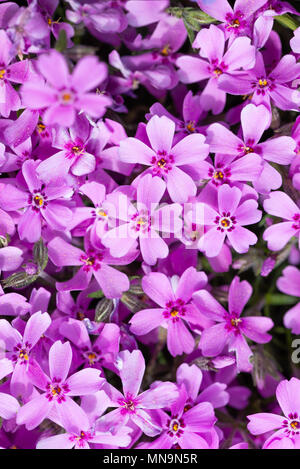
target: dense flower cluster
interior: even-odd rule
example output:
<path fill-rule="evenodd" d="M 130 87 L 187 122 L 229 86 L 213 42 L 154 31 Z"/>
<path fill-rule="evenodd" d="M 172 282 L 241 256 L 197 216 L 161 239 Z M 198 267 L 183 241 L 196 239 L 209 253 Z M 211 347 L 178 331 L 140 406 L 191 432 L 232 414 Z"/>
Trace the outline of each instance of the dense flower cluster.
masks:
<path fill-rule="evenodd" d="M 48 449 L 129 448 L 141 449 L 300 448 L 300 359 L 292 359 L 294 334 L 300 334 L 300 237 L 300 13 L 289 3 L 276 0 L 184 0 L 180 3 L 167 0 L 33 0 L 19 2 L 0 0 L 0 364 L 0 448 Z"/>

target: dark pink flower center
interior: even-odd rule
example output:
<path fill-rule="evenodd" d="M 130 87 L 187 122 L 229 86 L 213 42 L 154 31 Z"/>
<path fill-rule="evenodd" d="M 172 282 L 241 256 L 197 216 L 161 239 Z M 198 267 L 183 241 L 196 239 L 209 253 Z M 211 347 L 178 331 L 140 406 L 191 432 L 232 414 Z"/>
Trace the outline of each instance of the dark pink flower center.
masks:
<path fill-rule="evenodd" d="M 163 315 L 166 319 L 170 319 L 173 323 L 179 321 L 179 319 L 185 316 L 186 309 L 185 306 L 186 305 L 184 301 L 179 298 L 174 301 L 168 301 L 164 310 Z"/>
<path fill-rule="evenodd" d="M 169 171 L 171 171 L 174 163 L 174 157 L 173 155 L 169 155 L 164 151 L 158 151 L 157 156 L 152 157 L 151 162 L 152 166 L 153 164 L 152 172 L 154 176 L 162 176 L 168 174 Z"/>
<path fill-rule="evenodd" d="M 282 426 L 285 430 L 285 433 L 289 436 L 291 436 L 300 434 L 300 421 L 299 416 L 297 412 L 293 413 L 288 414 L 288 419 L 284 420 Z"/>
<path fill-rule="evenodd" d="M 100 252 L 89 251 L 88 253 L 84 254 L 81 255 L 79 260 L 83 263 L 84 267 L 83 268 L 84 271 L 89 272 L 91 269 L 96 271 L 100 269 L 101 265 L 101 261 L 103 260 L 103 254 Z"/>
<path fill-rule="evenodd" d="M 63 382 L 59 379 L 55 378 L 53 378 L 52 382 L 51 382 L 47 384 L 46 393 L 46 397 L 48 401 L 52 401 L 54 400 L 58 403 L 60 404 L 66 400 L 65 395 L 70 391 L 69 387 L 67 383 Z"/>
<path fill-rule="evenodd" d="M 216 229 L 222 232 L 226 231 L 230 232 L 234 230 L 235 228 L 236 220 L 235 216 L 231 215 L 230 212 L 221 212 L 223 213 L 219 215 L 215 218 L 214 223 L 219 226 Z"/>
<path fill-rule="evenodd" d="M 232 313 L 225 316 L 226 324 L 225 326 L 228 331 L 237 334 L 239 333 L 239 329 L 242 322 L 242 320 L 236 313 Z"/>
<path fill-rule="evenodd" d="M 121 414 L 123 414 L 123 415 L 128 413 L 130 414 L 134 414 L 136 411 L 136 407 L 138 403 L 138 400 L 129 394 L 127 394 L 127 396 L 123 399 L 119 399 L 119 401 L 118 402 L 121 408 Z"/>
<path fill-rule="evenodd" d="M 66 143 L 64 147 L 66 151 L 65 155 L 67 159 L 71 159 L 80 157 L 81 156 L 85 153 L 85 146 L 83 142 L 80 138 L 76 137 L 74 141 L 70 141 Z"/>
<path fill-rule="evenodd" d="M 170 420 L 168 420 L 167 425 L 167 432 L 169 436 L 174 437 L 181 437 L 184 432 L 184 429 L 186 426 L 183 419 L 181 418 L 177 418 L 177 416 L 175 416 Z"/>
<path fill-rule="evenodd" d="M 151 217 L 149 211 L 146 209 L 142 209 L 138 211 L 131 217 L 131 221 L 130 225 L 133 230 L 140 233 L 145 234 L 151 230 Z"/>

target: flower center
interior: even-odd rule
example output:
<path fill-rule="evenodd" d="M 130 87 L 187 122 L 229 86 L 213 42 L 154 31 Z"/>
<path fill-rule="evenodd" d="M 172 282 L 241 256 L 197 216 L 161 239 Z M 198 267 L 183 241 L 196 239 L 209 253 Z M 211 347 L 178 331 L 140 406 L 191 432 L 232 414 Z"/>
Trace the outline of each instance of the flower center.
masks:
<path fill-rule="evenodd" d="M 72 95 L 71 91 L 66 90 L 61 93 L 60 98 L 61 103 L 65 105 L 69 105 L 73 100 L 73 93 Z"/>
<path fill-rule="evenodd" d="M 175 436 L 179 437 L 183 434 L 185 426 L 184 422 L 182 418 L 179 419 L 175 417 L 171 420 L 167 422 L 167 426 L 168 430 L 167 432 L 170 436 L 174 437 Z"/>
<path fill-rule="evenodd" d="M 217 77 L 221 75 L 222 73 L 223 75 L 223 71 L 218 67 L 216 67 L 213 71 L 214 75 Z"/>
<path fill-rule="evenodd" d="M 35 206 L 40 207 L 43 205 L 44 201 L 43 197 L 40 195 L 35 195 L 33 199 Z"/>
<path fill-rule="evenodd" d="M 296 213 L 293 217 L 294 222 L 295 222 L 292 226 L 295 230 L 299 230 L 300 228 L 300 213 Z"/>
<path fill-rule="evenodd" d="M 157 156 L 152 158 L 151 163 L 153 165 L 153 169 L 152 170 L 153 176 L 162 176 L 168 173 L 172 168 L 172 166 L 174 162 L 174 157 L 171 155 L 166 155 L 168 154 L 164 151 L 159 151 L 157 155 Z"/>
<path fill-rule="evenodd" d="M 171 54 L 171 48 L 169 44 L 168 44 L 166 45 L 165 45 L 163 49 L 162 49 L 160 53 L 161 53 L 161 55 L 166 57 L 169 56 L 170 52 Z"/>
<path fill-rule="evenodd" d="M 220 180 L 224 179 L 224 175 L 222 171 L 215 171 L 214 176 L 213 175 L 214 179 L 219 180 Z"/>
<path fill-rule="evenodd" d="M 37 125 L 37 129 L 39 133 L 41 133 L 45 130 L 46 126 L 42 123 L 38 123 Z"/>
<path fill-rule="evenodd" d="M 6 72 L 6 70 L 5 69 L 1 69 L 0 72 L 0 79 L 3 79 Z"/>
<path fill-rule="evenodd" d="M 59 379 L 54 378 L 52 382 L 47 384 L 46 397 L 49 401 L 55 400 L 59 403 L 61 403 L 66 400 L 65 399 L 65 394 L 70 391 L 69 386 L 65 383 L 61 383 Z"/>
<path fill-rule="evenodd" d="M 285 434 L 286 432 L 288 436 L 292 435 L 296 435 L 300 434 L 300 420 L 297 412 L 289 414 L 287 419 L 284 420 L 282 425 L 285 430 Z"/>
<path fill-rule="evenodd" d="M 29 356 L 27 352 L 27 350 L 21 349 L 19 354 L 19 358 L 22 360 L 28 361 L 29 360 Z"/>
<path fill-rule="evenodd" d="M 187 130 L 191 133 L 194 133 L 195 131 L 195 121 L 190 121 L 186 126 Z"/>
<path fill-rule="evenodd" d="M 173 323 L 179 321 L 180 318 L 185 316 L 185 312 L 186 310 L 184 301 L 180 299 L 176 299 L 175 301 L 171 301 L 167 302 L 163 315 L 166 319 L 171 319 Z"/>
<path fill-rule="evenodd" d="M 79 260 L 84 264 L 83 271 L 88 272 L 92 269 L 96 271 L 100 270 L 101 264 L 102 259 L 103 261 L 103 254 L 101 253 L 97 253 L 92 252 L 85 254 L 81 255 Z"/>
<path fill-rule="evenodd" d="M 149 232 L 151 228 L 151 217 L 147 209 L 143 209 L 135 213 L 131 218 L 131 229 L 135 230 L 135 231 L 140 233 L 145 234 Z"/>
<path fill-rule="evenodd" d="M 258 83 L 261 88 L 263 88 L 267 86 L 268 86 L 268 80 L 267 82 L 266 78 L 261 78 Z"/>
<path fill-rule="evenodd" d="M 229 213 L 231 212 L 223 212 L 219 217 L 218 215 L 214 221 L 214 223 L 218 225 L 218 230 L 222 232 L 227 231 L 232 231 L 235 227 L 236 222 L 236 218 Z"/>
<path fill-rule="evenodd" d="M 135 399 L 129 394 L 123 399 L 121 399 L 119 400 L 119 404 L 121 407 L 121 414 L 125 414 L 130 413 L 130 414 L 135 413 L 137 404 L 138 404 L 138 401 Z"/>

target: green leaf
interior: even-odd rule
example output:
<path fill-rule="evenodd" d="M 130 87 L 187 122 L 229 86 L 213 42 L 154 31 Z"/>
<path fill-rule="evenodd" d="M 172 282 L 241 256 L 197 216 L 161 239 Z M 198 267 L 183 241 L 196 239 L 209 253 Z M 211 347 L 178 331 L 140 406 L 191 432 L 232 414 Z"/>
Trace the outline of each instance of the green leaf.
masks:
<path fill-rule="evenodd" d="M 114 304 L 112 300 L 106 298 L 102 298 L 98 303 L 95 309 L 95 322 L 107 322 L 109 318 L 109 317 L 112 312 L 114 308 Z"/>
<path fill-rule="evenodd" d="M 25 272 L 17 272 L 6 278 L 2 283 L 4 288 L 7 288 L 12 287 L 18 289 L 24 288 L 34 282 L 35 282 L 38 277 L 38 275 L 30 275 Z"/>
<path fill-rule="evenodd" d="M 87 297 L 90 298 L 99 299 L 104 297 L 104 294 L 102 290 L 99 290 L 88 294 Z"/>
<path fill-rule="evenodd" d="M 48 250 L 46 246 L 44 244 L 42 238 L 39 241 L 34 244 L 33 252 L 34 258 L 34 260 L 38 267 L 40 271 L 42 271 L 46 268 L 48 261 Z"/>
<path fill-rule="evenodd" d="M 66 31 L 63 29 L 61 29 L 59 33 L 59 36 L 57 40 L 55 45 L 55 49 L 60 52 L 63 52 L 67 47 L 67 38 Z"/>
<path fill-rule="evenodd" d="M 126 292 L 121 296 L 121 301 L 130 311 L 135 313 L 136 312 L 146 308 L 147 307 L 145 303 L 140 300 L 137 296 L 130 293 L 130 292 Z"/>
<path fill-rule="evenodd" d="M 285 27 L 290 29 L 294 31 L 295 30 L 299 27 L 300 23 L 292 16 L 286 13 L 287 14 L 275 16 L 275 20 L 279 23 Z"/>
<path fill-rule="evenodd" d="M 299 298 L 294 296 L 287 295 L 281 294 L 267 294 L 265 298 L 266 302 L 270 305 L 293 305 L 298 302 L 299 302 Z"/>

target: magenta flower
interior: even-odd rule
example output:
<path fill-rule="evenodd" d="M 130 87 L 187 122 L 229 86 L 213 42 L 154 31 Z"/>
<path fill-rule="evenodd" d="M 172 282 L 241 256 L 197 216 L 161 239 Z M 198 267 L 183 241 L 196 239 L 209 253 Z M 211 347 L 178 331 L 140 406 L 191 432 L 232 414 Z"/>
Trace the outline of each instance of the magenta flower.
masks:
<path fill-rule="evenodd" d="M 300 402 L 299 398 L 300 394 L 300 380 L 296 378 L 292 378 L 289 380 L 285 380 L 280 382 L 276 390 L 276 397 L 284 416 L 271 413 L 260 413 L 249 415 L 247 417 L 250 421 L 248 424 L 248 430 L 254 435 L 259 435 L 276 430 L 278 430 L 266 439 L 262 449 L 300 449 Z"/>
<path fill-rule="evenodd" d="M 9 211 L 13 211 L 22 209 L 18 224 L 18 230 L 20 239 L 25 239 L 32 243 L 38 241 L 41 236 L 42 226 L 50 226 L 53 230 L 61 231 L 65 229 L 72 216 L 72 211 L 68 208 L 66 198 L 70 196 L 70 188 L 66 184 L 64 180 L 55 178 L 50 180 L 46 185 L 38 176 L 36 172 L 37 163 L 31 160 L 24 162 L 22 168 L 22 173 L 25 183 L 24 189 L 12 184 L 0 184 L 0 203 L 2 207 Z"/>
<path fill-rule="evenodd" d="M 240 281 L 239 277 L 235 277 L 229 288 L 228 303 L 229 312 L 226 311 L 213 297 L 210 293 L 204 290 L 197 292 L 193 295 L 193 299 L 200 310 L 206 314 L 208 318 L 219 323 L 207 328 L 202 333 L 200 343 L 200 347 L 204 356 L 216 356 L 222 353 L 225 346 L 228 345 L 230 351 L 234 351 L 236 355 L 237 366 L 240 371 L 249 371 L 253 368 L 249 360 L 252 353 L 243 335 L 256 342 L 261 343 L 265 343 L 271 340 L 271 336 L 266 332 L 273 327 L 273 321 L 269 318 L 265 317 L 253 316 L 240 317 L 241 314 L 252 293 L 252 286 L 246 281 Z"/>
<path fill-rule="evenodd" d="M 220 89 L 234 95 L 247 95 L 251 96 L 251 102 L 256 105 L 264 104 L 271 112 L 271 102 L 280 109 L 285 110 L 299 110 L 299 92 L 290 85 L 295 79 L 299 78 L 300 72 L 300 65 L 292 54 L 283 56 L 271 72 L 267 72 L 261 52 L 257 52 L 256 63 L 252 69 L 246 72 L 241 72 L 235 73 L 233 77 L 226 75 L 220 77 L 219 84 Z"/>
<path fill-rule="evenodd" d="M 128 256 L 122 259 L 117 259 L 112 257 L 105 248 L 95 250 L 88 247 L 86 252 L 68 243 L 63 239 L 59 237 L 55 237 L 49 242 L 48 247 L 49 256 L 52 262 L 58 267 L 69 266 L 79 266 L 80 268 L 71 280 L 64 282 L 57 282 L 56 287 L 58 291 L 62 291 L 83 290 L 87 288 L 93 275 L 107 298 L 114 298 L 121 297 L 123 292 L 129 289 L 129 281 L 127 275 L 111 267 L 107 264 L 113 264 L 121 265 L 122 263 L 127 264 L 134 260 L 137 255 L 137 251 L 132 251 Z"/>
<path fill-rule="evenodd" d="M 17 329 L 13 328 L 7 320 L 1 319 L 0 322 L 0 338 L 6 345 L 7 355 L 11 360 L 13 364 L 13 371 L 10 384 L 10 389 L 12 394 L 17 397 L 20 396 L 26 398 L 32 393 L 33 387 L 28 374 L 29 369 L 34 361 L 34 351 L 32 355 L 32 350 L 39 340 L 42 335 L 48 328 L 51 322 L 50 316 L 46 313 L 43 314 L 39 311 L 32 315 L 25 325 L 23 337 Z"/>
<path fill-rule="evenodd" d="M 217 201 L 210 200 L 211 205 L 203 204 L 202 216 L 200 222 L 206 227 L 205 231 L 199 242 L 199 249 L 204 251 L 208 257 L 214 257 L 219 254 L 227 237 L 233 248 L 240 253 L 244 253 L 248 251 L 250 245 L 254 245 L 257 241 L 256 235 L 243 226 L 256 223 L 261 219 L 261 211 L 257 210 L 258 205 L 256 200 L 250 199 L 243 200 L 241 189 L 224 184 L 218 188 L 216 195 Z"/>
<path fill-rule="evenodd" d="M 63 343 L 57 340 L 50 349 L 49 354 L 49 362 L 50 378 L 44 373 L 37 363 L 29 371 L 31 383 L 44 392 L 28 401 L 19 411 L 17 417 L 17 425 L 25 424 L 26 428 L 30 430 L 36 427 L 47 417 L 51 419 L 51 412 L 56 411 L 65 427 L 69 422 L 73 422 L 79 426 L 86 419 L 84 411 L 80 407 L 71 397 L 76 396 L 82 396 L 95 393 L 99 390 L 103 384 L 103 379 L 101 379 L 99 370 L 90 368 L 86 368 L 78 372 L 67 378 L 72 360 L 72 350 L 69 342 Z"/>
<path fill-rule="evenodd" d="M 147 136 L 149 139 L 149 146 L 136 138 L 128 138 L 120 142 L 120 159 L 125 162 L 130 163 L 138 163 L 150 166 L 149 172 L 154 176 L 158 176 L 162 178 L 166 181 L 168 191 L 171 198 L 174 202 L 186 202 L 188 197 L 196 194 L 196 186 L 191 176 L 189 176 L 189 165 L 197 169 L 197 164 L 207 157 L 209 148 L 203 135 L 194 133 L 182 139 L 174 146 L 172 147 L 175 130 L 175 126 L 174 122 L 164 116 L 160 117 L 154 115 L 146 125 Z"/>
<path fill-rule="evenodd" d="M 288 266 L 282 271 L 282 275 L 277 281 L 277 288 L 281 291 L 287 295 L 291 295 L 295 296 L 300 297 L 300 270 L 293 266 Z M 285 327 L 291 329 L 294 334 L 300 334 L 300 303 L 298 303 L 286 312 L 283 320 Z"/>
<path fill-rule="evenodd" d="M 63 321 L 59 329 L 60 334 L 65 337 L 75 345 L 80 354 L 80 358 L 78 358 L 78 363 L 90 367 L 94 367 L 101 370 L 102 366 L 116 370 L 113 366 L 117 357 L 119 351 L 120 331 L 119 327 L 115 324 L 102 324 L 103 327 L 95 341 L 92 343 L 87 329 L 85 325 L 82 321 L 70 318 L 67 321 Z"/>
<path fill-rule="evenodd" d="M 126 222 L 106 232 L 102 239 L 103 244 L 109 248 L 112 256 L 119 258 L 127 254 L 136 244 L 136 240 L 139 239 L 140 248 L 142 256 L 145 262 L 150 265 L 154 265 L 158 259 L 167 257 L 169 250 L 167 243 L 160 236 L 158 232 L 161 231 L 165 233 L 177 233 L 181 228 L 182 222 L 179 217 L 182 211 L 182 207 L 178 204 L 173 204 L 165 205 L 158 209 L 158 205 L 165 191 L 166 187 L 165 182 L 158 177 L 154 177 L 150 173 L 139 179 L 137 187 L 137 203 L 135 207 L 124 194 L 115 193 L 119 198 L 119 211 L 117 206 L 116 212 L 121 220 Z"/>
<path fill-rule="evenodd" d="M 207 135 L 207 140 L 210 145 L 210 150 L 215 153 L 219 153 L 231 156 L 231 161 L 239 157 L 246 157 L 250 159 L 254 156 L 259 155 L 262 160 L 261 162 L 262 166 L 260 174 L 254 182 L 254 186 L 259 193 L 267 193 L 272 189 L 276 189 L 281 186 L 282 180 L 280 175 L 267 161 L 283 164 L 290 164 L 295 155 L 294 151 L 296 146 L 295 142 L 291 137 L 283 136 L 268 140 L 262 143 L 258 143 L 264 132 L 268 127 L 270 122 L 270 116 L 268 111 L 264 105 L 256 106 L 250 103 L 241 111 L 241 123 L 243 134 L 243 139 L 235 135 L 224 126 L 218 123 L 212 125 L 208 128 Z M 252 163 L 257 164 L 256 158 Z"/>
<path fill-rule="evenodd" d="M 226 93 L 218 87 L 219 77 L 226 73 L 234 83 L 235 77 L 230 75 L 240 68 L 246 70 L 252 68 L 255 63 L 255 49 L 248 37 L 237 38 L 229 47 L 226 53 L 224 53 L 225 45 L 225 36 L 222 30 L 215 25 L 211 25 L 208 29 L 203 28 L 198 34 L 193 44 L 193 48 L 200 48 L 200 54 L 204 59 L 191 56 L 182 56 L 177 59 L 176 63 L 179 68 L 179 79 L 184 83 L 192 83 L 201 81 L 206 79 L 210 79 L 201 94 L 200 99 L 200 104 L 204 110 L 211 110 L 215 114 L 221 113 L 224 108 L 226 100 Z"/>
<path fill-rule="evenodd" d="M 267 2 L 267 0 L 255 0 L 255 2 L 247 0 L 236 0 L 233 9 L 227 0 L 197 0 L 199 7 L 208 14 L 213 17 L 222 22 L 222 26 L 227 36 L 247 35 L 251 35 L 251 28 L 253 20 L 253 14 Z"/>
<path fill-rule="evenodd" d="M 139 350 L 135 350 L 131 353 L 127 350 L 119 353 L 119 363 L 120 377 L 122 381 L 123 390 L 123 394 L 119 391 L 110 385 L 105 385 L 104 390 L 111 400 L 110 407 L 118 407 L 108 415 L 110 424 L 121 426 L 131 422 L 141 429 L 147 436 L 156 436 L 161 430 L 159 419 L 154 417 L 151 411 L 164 408 L 169 408 L 178 397 L 178 390 L 175 384 L 168 382 L 163 382 L 158 384 L 153 388 L 139 394 L 141 384 L 145 370 L 145 362 L 142 354 Z"/>
<path fill-rule="evenodd" d="M 11 63 L 15 56 L 13 44 L 8 37 L 4 30 L 0 30 L 0 108 L 0 112 L 4 117 L 8 117 L 11 111 L 18 111 L 21 107 L 21 101 L 18 93 L 11 84 L 10 82 L 20 84 L 25 83 L 29 76 L 29 64 L 28 60 L 23 60 L 15 63 Z"/>
<path fill-rule="evenodd" d="M 37 62 L 37 67 L 41 75 L 46 81 L 44 84 L 42 80 L 29 82 L 24 85 L 21 90 L 23 103 L 28 109 L 46 109 L 43 118 L 46 125 L 50 125 L 56 123 L 64 127 L 71 127 L 75 120 L 75 111 L 83 111 L 92 117 L 101 117 L 104 113 L 106 108 L 111 102 L 109 98 L 100 94 L 91 93 L 90 91 L 94 89 L 106 78 L 107 72 L 106 66 L 102 63 L 99 63 L 96 57 L 87 56 L 81 59 L 75 67 L 72 75 L 69 73 L 66 61 L 62 55 L 55 50 L 51 50 L 48 54 L 41 55 Z"/>
<path fill-rule="evenodd" d="M 183 353 L 191 353 L 194 347 L 195 342 L 193 336 L 186 327 L 185 322 L 195 325 L 199 324 L 200 319 L 197 308 L 191 302 L 193 293 L 205 287 L 207 280 L 206 275 L 202 272 L 197 272 L 194 267 L 189 267 L 179 279 L 173 278 L 171 283 L 167 276 L 158 272 L 152 272 L 143 278 L 142 284 L 144 292 L 161 308 L 153 309 L 147 309 L 140 311 L 133 316 L 130 321 L 131 326 L 130 331 L 137 335 L 144 335 L 159 326 L 167 327 L 167 342 L 168 348 L 172 356 L 180 355 Z"/>
<path fill-rule="evenodd" d="M 17 400 L 12 396 L 8 394 L 0 392 L 0 417 L 4 419 L 12 419 L 16 414 L 19 410 L 20 406 Z M 7 358 L 2 358 L 0 361 L 0 378 L 1 380 L 8 375 L 12 373 L 13 369 L 13 365 L 11 361 Z"/>
<path fill-rule="evenodd" d="M 264 202 L 264 208 L 266 212 L 273 216 L 282 218 L 284 221 L 273 224 L 266 229 L 263 235 L 263 239 L 268 242 L 268 248 L 274 251 L 279 251 L 284 247 L 293 236 L 298 237 L 299 243 L 300 243 L 299 233 L 300 235 L 300 209 L 292 200 L 288 195 L 280 191 L 275 191 L 270 194 L 268 198 Z"/>
<path fill-rule="evenodd" d="M 139 445 L 139 448 L 156 449 L 209 449 L 209 445 L 205 438 L 206 435 L 212 431 L 216 419 L 214 413 L 213 406 L 208 402 L 203 402 L 193 406 L 187 404 L 187 393 L 183 385 L 180 389 L 180 395 L 176 402 L 171 407 L 171 417 L 165 412 L 161 412 L 160 416 L 162 428 L 162 433 L 157 439 L 149 443 Z"/>

